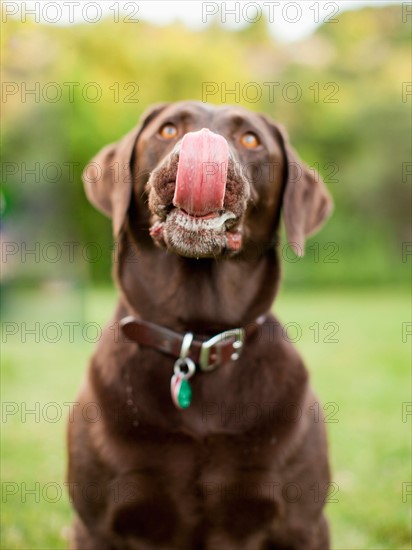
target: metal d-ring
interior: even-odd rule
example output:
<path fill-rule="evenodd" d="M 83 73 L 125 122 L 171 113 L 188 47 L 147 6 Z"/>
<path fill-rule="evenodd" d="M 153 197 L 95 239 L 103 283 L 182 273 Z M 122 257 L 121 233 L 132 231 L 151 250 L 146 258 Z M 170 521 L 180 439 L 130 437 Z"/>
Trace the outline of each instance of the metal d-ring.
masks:
<path fill-rule="evenodd" d="M 183 338 L 182 344 L 181 347 L 179 359 L 186 359 L 187 356 L 189 352 L 193 339 L 193 334 L 191 333 L 186 333 Z"/>

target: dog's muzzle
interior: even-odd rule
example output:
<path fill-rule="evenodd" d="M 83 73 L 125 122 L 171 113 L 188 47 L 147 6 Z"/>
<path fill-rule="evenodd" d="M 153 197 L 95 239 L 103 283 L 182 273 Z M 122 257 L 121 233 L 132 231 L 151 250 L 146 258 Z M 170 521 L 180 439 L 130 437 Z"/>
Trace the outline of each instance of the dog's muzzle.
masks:
<path fill-rule="evenodd" d="M 156 243 L 182 256 L 195 258 L 216 257 L 224 253 L 233 253 L 239 251 L 242 244 L 241 217 L 245 209 L 246 184 L 234 170 L 235 165 L 228 143 L 224 137 L 205 128 L 199 131 L 187 133 L 174 149 L 166 161 L 152 173 L 148 183 L 149 197 L 149 205 L 154 215 L 150 233 Z M 227 199 L 231 197 L 233 208 Z"/>

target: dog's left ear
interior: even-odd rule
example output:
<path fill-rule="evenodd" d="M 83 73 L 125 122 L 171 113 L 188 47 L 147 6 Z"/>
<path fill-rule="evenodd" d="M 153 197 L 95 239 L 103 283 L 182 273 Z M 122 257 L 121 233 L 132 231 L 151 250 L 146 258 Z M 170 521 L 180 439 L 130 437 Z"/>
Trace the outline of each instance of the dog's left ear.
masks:
<path fill-rule="evenodd" d="M 283 197 L 283 214 L 288 240 L 297 255 L 303 257 L 306 238 L 320 229 L 332 212 L 333 208 L 333 203 L 330 195 L 321 177 L 317 171 L 310 169 L 299 157 L 291 146 L 287 135 L 284 129 L 278 127 L 278 131 L 281 136 L 287 164 L 287 176 Z"/>
<path fill-rule="evenodd" d="M 84 169 L 82 177 L 85 187 L 86 194 L 91 203 L 100 211 L 112 218 L 114 236 L 118 236 L 124 222 L 130 204 L 133 184 L 132 164 L 138 138 L 145 126 L 159 113 L 165 108 L 167 103 L 155 105 L 144 112 L 138 125 L 116 143 L 105 146 L 90 162 Z"/>
<path fill-rule="evenodd" d="M 318 172 L 310 169 L 299 157 L 291 146 L 285 129 L 264 116 L 266 123 L 270 125 L 280 143 L 284 153 L 286 165 L 285 170 L 283 193 L 283 214 L 288 241 L 298 256 L 303 256 L 306 237 L 317 232 L 332 212 L 333 204 L 331 197 L 322 179 Z"/>

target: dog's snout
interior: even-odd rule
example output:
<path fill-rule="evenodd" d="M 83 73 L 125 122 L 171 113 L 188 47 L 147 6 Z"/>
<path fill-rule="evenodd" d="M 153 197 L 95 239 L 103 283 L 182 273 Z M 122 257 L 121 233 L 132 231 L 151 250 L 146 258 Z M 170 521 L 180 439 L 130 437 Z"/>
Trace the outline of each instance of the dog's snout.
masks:
<path fill-rule="evenodd" d="M 151 174 L 147 186 L 149 194 L 149 207 L 153 215 L 150 233 L 157 245 L 166 247 L 171 251 L 186 257 L 214 257 L 224 253 L 231 254 L 239 251 L 242 244 L 242 222 L 249 195 L 249 186 L 236 165 L 233 143 L 221 135 L 214 132 L 207 128 L 186 133 L 154 170 Z"/>
<path fill-rule="evenodd" d="M 204 127 L 201 131 L 186 133 L 180 144 L 179 156 L 173 204 L 191 214 L 198 216 L 202 216 L 222 209 L 225 195 L 229 156 L 229 145 L 224 137 L 211 131 Z"/>

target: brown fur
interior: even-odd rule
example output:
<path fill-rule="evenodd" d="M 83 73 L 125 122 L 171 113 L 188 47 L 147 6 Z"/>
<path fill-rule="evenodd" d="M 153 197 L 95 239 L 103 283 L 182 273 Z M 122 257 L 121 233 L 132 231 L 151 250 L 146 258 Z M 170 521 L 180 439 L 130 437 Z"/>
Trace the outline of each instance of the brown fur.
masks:
<path fill-rule="evenodd" d="M 297 352 L 284 337 L 280 324 L 272 317 L 247 341 L 239 360 L 221 366 L 211 373 L 197 373 L 191 380 L 194 401 L 188 410 L 179 411 L 172 404 L 169 388 L 174 359 L 156 350 L 125 341 L 111 327 L 124 316 L 131 314 L 177 331 L 211 335 L 228 328 L 244 326 L 269 311 L 279 285 L 279 262 L 275 244 L 282 205 L 289 239 L 302 254 L 305 236 L 321 225 L 332 205 L 323 184 L 296 157 L 279 127 L 267 118 L 236 107 L 213 107 L 194 102 L 155 106 L 136 129 L 117 144 L 108 146 L 94 159 L 96 164 L 85 172 L 86 193 L 97 207 L 112 216 L 115 236 L 119 243 L 119 254 L 114 269 L 120 292 L 118 307 L 96 350 L 69 427 L 69 479 L 73 504 L 77 513 L 72 548 L 85 550 L 136 549 L 286 550 L 329 549 L 328 529 L 323 510 L 329 479 L 326 438 L 322 419 L 315 419 L 310 407 L 317 401 L 308 384 L 308 374 Z M 225 136 L 240 166 L 250 163 L 251 169 L 247 179 L 233 164 L 224 205 L 236 210 L 244 241 L 240 252 L 200 260 L 179 256 L 155 244 L 147 229 L 163 214 L 159 204 L 169 208 L 173 189 L 169 179 L 162 188 L 160 178 L 177 163 L 170 155 L 176 142 L 159 139 L 157 132 L 163 123 L 172 121 L 179 129 L 180 135 L 206 127 Z M 246 130 L 259 134 L 263 146 L 255 151 L 243 150 L 237 137 Z M 90 419 L 86 413 L 88 402 L 97 403 L 102 416 Z M 119 162 L 118 178 L 109 165 Z M 291 177 L 296 166 L 300 171 L 299 177 Z"/>

